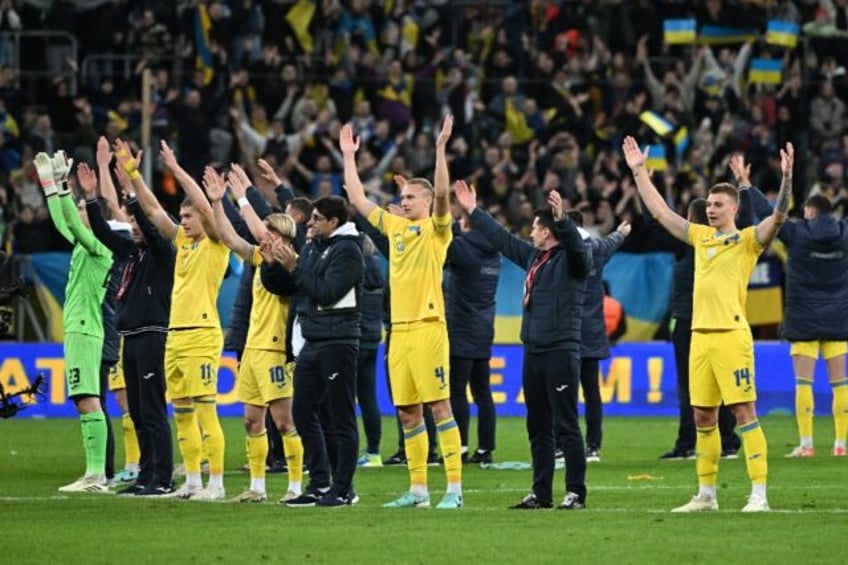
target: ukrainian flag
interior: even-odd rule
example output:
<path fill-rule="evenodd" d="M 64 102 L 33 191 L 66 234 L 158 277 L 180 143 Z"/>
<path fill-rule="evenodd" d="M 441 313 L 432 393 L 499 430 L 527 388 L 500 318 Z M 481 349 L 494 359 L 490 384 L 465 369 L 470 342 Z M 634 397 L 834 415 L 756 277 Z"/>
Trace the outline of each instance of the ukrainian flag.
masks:
<path fill-rule="evenodd" d="M 677 160 L 681 159 L 688 146 L 689 142 L 688 128 L 682 125 L 673 136 L 673 140 L 675 148 L 675 153 Z"/>
<path fill-rule="evenodd" d="M 314 49 L 314 43 L 312 35 L 309 31 L 309 27 L 315 14 L 316 8 L 314 0 L 297 0 L 288 12 L 285 17 L 295 34 L 297 40 L 304 52 L 308 53 L 312 53 Z"/>
<path fill-rule="evenodd" d="M 684 44 L 693 44 L 696 40 L 696 23 L 695 19 L 666 19 L 663 24 L 664 34 L 664 42 L 669 45 Z"/>
<path fill-rule="evenodd" d="M 772 20 L 768 22 L 767 27 L 766 41 L 768 44 L 780 46 L 791 49 L 794 49 L 797 45 L 799 33 L 799 27 L 796 23 L 783 21 Z"/>
<path fill-rule="evenodd" d="M 780 84 L 782 76 L 782 61 L 774 59 L 752 59 L 750 63 L 749 72 L 749 82 L 756 84 Z"/>
<path fill-rule="evenodd" d="M 758 31 L 754 29 L 750 29 L 736 28 L 720 26 L 705 25 L 700 28 L 699 40 L 701 44 L 713 45 L 736 44 L 754 40 L 758 37 Z"/>
<path fill-rule="evenodd" d="M 210 49 L 209 31 L 211 27 L 211 19 L 206 5 L 200 3 L 195 14 L 194 29 L 194 33 L 195 47 L 197 52 L 196 63 L 196 68 L 204 71 L 204 83 L 209 85 L 214 74 L 214 58 Z"/>
<path fill-rule="evenodd" d="M 639 116 L 640 120 L 650 127 L 658 135 L 663 137 L 674 131 L 674 126 L 660 115 L 658 113 L 651 111 L 643 111 Z"/>
<path fill-rule="evenodd" d="M 663 171 L 667 168 L 668 164 L 666 158 L 665 147 L 661 144 L 656 145 L 648 145 L 648 156 L 645 165 L 648 170 Z"/>

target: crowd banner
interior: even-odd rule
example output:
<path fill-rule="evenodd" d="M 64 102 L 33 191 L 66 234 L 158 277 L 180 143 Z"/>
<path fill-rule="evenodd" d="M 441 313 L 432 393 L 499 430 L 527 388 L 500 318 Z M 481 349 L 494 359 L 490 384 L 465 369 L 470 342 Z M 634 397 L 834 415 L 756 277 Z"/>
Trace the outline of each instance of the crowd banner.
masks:
<path fill-rule="evenodd" d="M 613 348 L 612 357 L 601 363 L 599 378 L 605 413 L 610 416 L 677 416 L 676 375 L 672 346 L 667 342 L 625 343 Z M 27 406 L 17 417 L 72 417 L 76 415 L 72 402 L 67 399 L 64 372 L 64 362 L 61 344 L 30 344 L 4 343 L 0 346 L 0 383 L 8 393 L 29 386 L 37 374 L 43 374 L 46 383 L 44 400 Z M 755 346 L 756 377 L 759 413 L 792 413 L 795 385 L 788 344 L 780 342 L 757 342 Z M 525 416 L 523 391 L 521 387 L 522 347 L 518 345 L 495 345 L 491 362 L 491 386 L 498 416 Z M 237 363 L 234 354 L 224 353 L 218 380 L 219 413 L 224 416 L 241 416 L 243 409 L 236 394 Z M 816 411 L 822 414 L 830 414 L 831 394 L 825 368 L 820 362 L 816 372 L 814 387 Z M 378 364 L 378 400 L 383 415 L 392 414 L 382 362 Z M 121 414 L 110 394 L 109 409 L 112 415 Z M 382 349 L 376 358 L 383 359 Z"/>

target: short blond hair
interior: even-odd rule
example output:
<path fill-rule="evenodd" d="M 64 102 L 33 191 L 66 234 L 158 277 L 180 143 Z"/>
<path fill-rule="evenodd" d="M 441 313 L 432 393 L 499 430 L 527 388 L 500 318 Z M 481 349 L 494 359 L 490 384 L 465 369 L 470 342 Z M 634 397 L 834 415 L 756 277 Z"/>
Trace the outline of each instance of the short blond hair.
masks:
<path fill-rule="evenodd" d="M 297 232 L 296 223 L 292 217 L 283 213 L 273 213 L 265 218 L 264 223 L 267 228 L 273 230 L 283 237 L 291 241 L 295 239 Z"/>

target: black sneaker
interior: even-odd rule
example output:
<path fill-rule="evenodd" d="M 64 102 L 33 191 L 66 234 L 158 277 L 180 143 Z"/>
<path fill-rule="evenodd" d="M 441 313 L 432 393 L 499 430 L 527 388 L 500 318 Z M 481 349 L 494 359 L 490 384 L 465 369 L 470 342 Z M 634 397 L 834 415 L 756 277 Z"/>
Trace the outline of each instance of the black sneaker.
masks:
<path fill-rule="evenodd" d="M 136 493 L 137 496 L 163 496 L 171 494 L 175 492 L 175 489 L 172 483 L 164 484 L 158 484 L 155 483 L 148 485 L 142 490 Z"/>
<path fill-rule="evenodd" d="M 350 491 L 347 495 L 341 496 L 331 490 L 318 501 L 314 505 L 318 507 L 326 507 L 337 508 L 347 506 L 352 506 L 358 503 L 359 499 L 358 495 L 354 491 Z"/>
<path fill-rule="evenodd" d="M 329 488 L 325 489 L 309 489 L 299 496 L 284 503 L 286 506 L 295 508 L 304 507 L 314 507 L 321 500 L 330 493 Z"/>
<path fill-rule="evenodd" d="M 490 464 L 493 462 L 492 455 L 491 451 L 485 450 L 477 449 L 472 456 L 468 459 L 467 463 L 486 464 Z"/>
<path fill-rule="evenodd" d="M 404 451 L 398 451 L 383 461 L 383 466 L 390 466 L 407 465 L 407 459 Z"/>
<path fill-rule="evenodd" d="M 600 453 L 598 449 L 592 448 L 587 448 L 585 452 L 586 463 L 595 462 L 600 462 Z"/>
<path fill-rule="evenodd" d="M 141 484 L 134 483 L 121 489 L 116 492 L 116 496 L 134 496 L 138 494 L 146 488 L 146 486 Z"/>
<path fill-rule="evenodd" d="M 555 452 L 555 460 L 557 460 L 564 461 L 565 457 L 564 455 L 564 451 L 561 449 L 556 449 Z"/>
<path fill-rule="evenodd" d="M 739 455 L 738 454 L 738 449 L 731 448 L 727 448 L 722 450 L 721 457 L 723 459 L 738 459 Z"/>
<path fill-rule="evenodd" d="M 427 465 L 430 466 L 438 466 L 443 464 L 442 458 L 436 452 L 428 454 Z"/>
<path fill-rule="evenodd" d="M 266 473 L 287 473 L 288 471 L 287 466 L 285 462 L 281 460 L 275 460 L 266 466 Z"/>
<path fill-rule="evenodd" d="M 577 510 L 586 508 L 585 500 L 579 495 L 575 493 L 571 492 L 567 492 L 561 504 L 556 508 L 563 510 Z"/>
<path fill-rule="evenodd" d="M 553 507 L 552 501 L 543 501 L 538 499 L 535 494 L 531 493 L 523 498 L 519 503 L 509 507 L 511 509 L 535 510 L 542 509 L 549 509 Z"/>
<path fill-rule="evenodd" d="M 680 460 L 695 459 L 695 453 L 694 449 L 690 450 L 683 450 L 675 448 L 671 451 L 665 453 L 660 456 L 660 460 Z"/>

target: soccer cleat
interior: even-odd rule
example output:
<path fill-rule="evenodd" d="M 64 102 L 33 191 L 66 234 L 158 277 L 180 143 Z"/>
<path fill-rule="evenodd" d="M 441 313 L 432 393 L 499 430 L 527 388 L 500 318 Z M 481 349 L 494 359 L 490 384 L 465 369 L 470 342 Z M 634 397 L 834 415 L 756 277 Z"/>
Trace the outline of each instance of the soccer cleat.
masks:
<path fill-rule="evenodd" d="M 417 495 L 411 492 L 407 492 L 395 500 L 383 505 L 384 508 L 428 508 L 430 505 L 430 500 L 428 495 L 422 496 Z"/>
<path fill-rule="evenodd" d="M 757 494 L 753 494 L 748 497 L 748 501 L 741 511 L 745 513 L 764 512 L 769 512 L 770 510 L 767 499 Z"/>
<path fill-rule="evenodd" d="M 472 456 L 467 459 L 467 463 L 484 464 L 491 464 L 493 461 L 492 452 L 488 450 L 477 449 Z"/>
<path fill-rule="evenodd" d="M 102 494 L 113 493 L 109 490 L 108 481 L 103 475 L 87 475 L 69 484 L 58 488 L 59 492 L 67 492 L 90 493 Z"/>
<path fill-rule="evenodd" d="M 191 497 L 191 500 L 195 501 L 214 502 L 223 501 L 226 497 L 226 493 L 223 487 L 214 486 L 207 485 L 207 487 L 201 490 Z"/>
<path fill-rule="evenodd" d="M 407 465 L 407 459 L 404 451 L 399 450 L 394 454 L 389 457 L 383 461 L 384 466 L 390 466 Z"/>
<path fill-rule="evenodd" d="M 242 493 L 234 498 L 230 499 L 230 502 L 237 503 L 264 503 L 267 499 L 267 494 L 264 492 L 258 492 L 251 490 L 247 490 Z"/>
<path fill-rule="evenodd" d="M 132 482 L 136 480 L 138 476 L 138 472 L 125 469 L 117 473 L 114 477 L 115 482 L 124 483 Z"/>
<path fill-rule="evenodd" d="M 835 457 L 845 457 L 846 455 L 846 447 L 840 446 L 834 446 L 832 450 L 832 455 Z"/>
<path fill-rule="evenodd" d="M 329 491 L 329 489 L 308 489 L 306 492 L 292 499 L 285 502 L 286 506 L 294 508 L 305 507 L 314 507 Z"/>
<path fill-rule="evenodd" d="M 383 467 L 383 463 L 382 458 L 379 454 L 374 454 L 366 452 L 357 460 L 357 466 L 367 468 L 374 468 Z"/>
<path fill-rule="evenodd" d="M 352 491 L 345 495 L 341 496 L 331 490 L 316 502 L 315 506 L 319 507 L 338 508 L 348 506 L 353 506 L 359 502 L 359 497 L 356 493 Z"/>
<path fill-rule="evenodd" d="M 463 504 L 463 499 L 461 495 L 457 493 L 451 492 L 446 492 L 440 502 L 437 504 L 436 509 L 455 509 L 462 508 Z"/>
<path fill-rule="evenodd" d="M 116 492 L 116 496 L 132 496 L 137 495 L 147 487 L 141 484 L 133 483 Z"/>
<path fill-rule="evenodd" d="M 598 449 L 589 448 L 585 450 L 586 463 L 595 462 L 600 462 L 600 453 Z"/>
<path fill-rule="evenodd" d="M 511 509 L 531 510 L 544 509 L 549 509 L 553 507 L 552 501 L 547 501 L 539 500 L 536 495 L 531 493 L 524 497 L 519 503 L 509 507 Z"/>
<path fill-rule="evenodd" d="M 692 499 L 685 505 L 672 509 L 671 512 L 676 513 L 687 513 L 713 511 L 718 510 L 718 504 L 716 498 L 704 496 L 699 494 L 692 497 Z"/>
<path fill-rule="evenodd" d="M 202 491 L 203 487 L 200 485 L 192 485 L 185 482 L 181 487 L 166 495 L 165 496 L 169 498 L 175 498 L 185 500 L 191 499 Z"/>
<path fill-rule="evenodd" d="M 695 450 L 683 450 L 675 448 L 671 451 L 665 453 L 659 457 L 662 460 L 688 460 L 695 459 Z"/>
<path fill-rule="evenodd" d="M 288 490 L 278 501 L 279 504 L 284 504 L 301 496 L 301 493 L 292 490 Z"/>
<path fill-rule="evenodd" d="M 797 446 L 790 453 L 785 456 L 788 458 L 803 458 L 814 457 L 815 451 L 813 447 Z"/>
<path fill-rule="evenodd" d="M 169 483 L 167 484 L 154 484 L 148 485 L 142 490 L 136 493 L 137 496 L 142 496 L 165 497 L 174 493 L 175 491 L 173 484 Z"/>
<path fill-rule="evenodd" d="M 556 508 L 563 510 L 578 510 L 586 508 L 585 500 L 579 495 L 575 493 L 571 492 L 567 492 L 564 497 L 563 502 Z"/>

